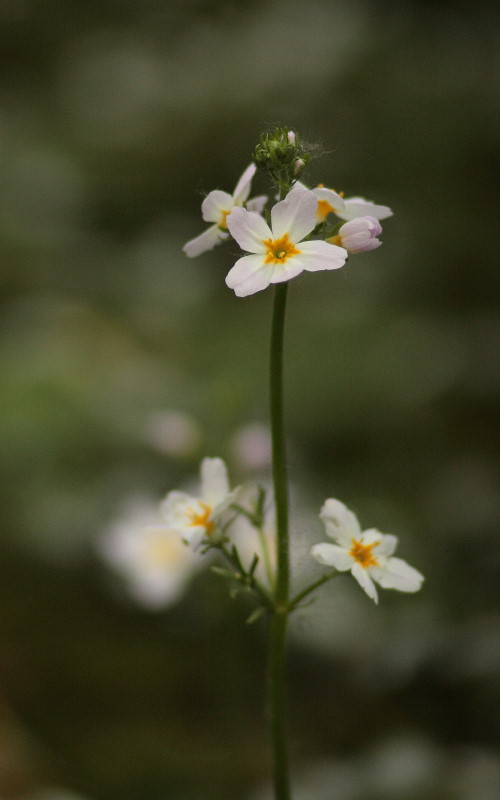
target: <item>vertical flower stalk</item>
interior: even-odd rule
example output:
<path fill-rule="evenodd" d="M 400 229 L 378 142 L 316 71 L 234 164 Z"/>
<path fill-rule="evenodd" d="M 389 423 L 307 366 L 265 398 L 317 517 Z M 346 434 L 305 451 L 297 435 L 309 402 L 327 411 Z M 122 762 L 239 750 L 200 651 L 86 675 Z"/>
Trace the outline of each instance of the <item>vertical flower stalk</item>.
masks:
<path fill-rule="evenodd" d="M 232 195 L 215 189 L 202 203 L 203 218 L 213 225 L 183 247 L 188 256 L 195 256 L 231 236 L 244 253 L 226 275 L 226 284 L 239 297 L 247 297 L 275 285 L 270 347 L 270 414 L 272 449 L 272 472 L 276 521 L 276 572 L 270 577 L 265 542 L 262 548 L 271 590 L 261 585 L 254 574 L 260 556 L 255 553 L 249 568 L 245 567 L 234 543 L 228 548 L 226 531 L 240 513 L 262 534 L 262 489 L 256 509 L 249 511 L 239 504 L 230 504 L 237 516 L 223 524 L 219 518 L 226 507 L 229 489 L 226 479 L 220 501 L 209 498 L 187 498 L 180 492 L 171 493 L 165 507 L 174 523 L 181 527 L 185 540 L 194 540 L 207 549 L 215 547 L 223 553 L 231 568 L 214 568 L 223 577 L 252 590 L 261 606 L 247 620 L 252 622 L 267 611 L 270 615 L 269 669 L 268 682 L 273 768 L 274 800 L 291 800 L 287 742 L 285 681 L 286 663 L 286 640 L 288 616 L 319 587 L 336 576 L 349 571 L 371 598 L 378 600 L 373 580 L 383 587 L 412 593 L 420 588 L 424 576 L 393 555 L 396 538 L 371 529 L 363 532 L 353 514 L 341 503 L 330 498 L 320 513 L 328 532 L 337 544 L 323 543 L 313 546 L 312 554 L 317 561 L 333 568 L 290 598 L 290 565 L 288 519 L 288 491 L 283 402 L 283 344 L 288 282 L 301 273 L 340 269 L 350 255 L 379 248 L 380 220 L 392 215 L 391 209 L 357 197 L 347 198 L 322 184 L 310 190 L 298 180 L 311 158 L 315 148 L 304 148 L 299 136 L 285 127 L 261 136 L 248 167 L 241 177 Z M 277 191 L 277 202 L 264 212 L 267 197 L 261 196 L 248 200 L 251 180 L 258 169 L 267 174 Z M 344 224 L 331 219 L 335 214 Z M 186 513 L 189 529 L 186 534 Z"/>
<path fill-rule="evenodd" d="M 276 800 L 290 800 L 290 791 L 285 714 L 285 658 L 286 632 L 289 609 L 289 587 L 290 577 L 288 521 L 288 494 L 283 409 L 283 350 L 284 326 L 288 283 L 275 285 L 270 354 L 270 410 L 272 445 L 272 469 L 275 500 L 277 540 L 276 544 L 277 560 L 277 573 L 270 636 L 269 669 L 270 710 L 273 757 L 273 775 Z"/>

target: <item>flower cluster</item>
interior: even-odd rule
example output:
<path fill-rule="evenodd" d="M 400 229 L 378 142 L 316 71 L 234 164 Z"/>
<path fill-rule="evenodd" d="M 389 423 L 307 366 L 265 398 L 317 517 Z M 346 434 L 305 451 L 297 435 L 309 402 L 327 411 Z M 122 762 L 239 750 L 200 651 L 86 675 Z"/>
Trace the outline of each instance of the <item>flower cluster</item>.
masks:
<path fill-rule="evenodd" d="M 389 207 L 376 204 L 359 197 L 347 198 L 322 184 L 310 189 L 297 180 L 310 158 L 294 131 L 279 129 L 272 134 L 264 134 L 254 153 L 255 161 L 243 173 L 232 195 L 219 190 L 211 191 L 202 203 L 202 218 L 213 225 L 183 247 L 189 257 L 198 255 L 231 236 L 246 254 L 239 258 L 227 275 L 226 284 L 240 297 L 251 295 L 266 288 L 271 284 L 286 282 L 303 272 L 338 269 L 344 265 L 349 255 L 372 250 L 380 246 L 381 242 L 378 238 L 382 231 L 379 221 L 393 215 Z M 258 166 L 263 169 L 278 187 L 280 198 L 270 210 L 263 211 L 269 198 L 263 195 L 248 200 L 252 180 Z"/>
<path fill-rule="evenodd" d="M 245 491 L 240 487 L 231 490 L 226 465 L 220 458 L 204 458 L 201 464 L 199 493 L 194 494 L 173 490 L 168 493 L 157 510 L 140 503 L 133 507 L 129 518 L 118 521 L 108 529 L 99 546 L 101 554 L 109 564 L 119 571 L 129 583 L 131 593 L 144 605 L 157 608 L 168 606 L 179 599 L 188 581 L 204 564 L 204 557 L 208 551 L 219 550 L 229 563 L 230 568 L 212 567 L 219 574 L 256 591 L 261 601 L 274 586 L 276 565 L 274 547 L 275 525 L 273 509 L 265 506 L 265 489 Z M 375 583 L 384 588 L 390 588 L 405 592 L 417 592 L 425 579 L 419 572 L 404 561 L 393 556 L 397 543 L 396 536 L 380 533 L 376 528 L 362 531 L 356 516 L 340 501 L 328 498 L 319 512 L 327 534 L 336 543 L 318 543 L 311 548 L 311 555 L 320 563 L 334 568 L 332 575 L 349 571 L 372 600 L 379 602 Z"/>

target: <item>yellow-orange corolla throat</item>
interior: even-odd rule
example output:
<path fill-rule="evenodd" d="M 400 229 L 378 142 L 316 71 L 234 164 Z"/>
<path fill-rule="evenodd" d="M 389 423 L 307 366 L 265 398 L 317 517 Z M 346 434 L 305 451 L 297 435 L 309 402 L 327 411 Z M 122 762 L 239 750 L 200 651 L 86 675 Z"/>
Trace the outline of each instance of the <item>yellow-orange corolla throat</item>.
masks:
<path fill-rule="evenodd" d="M 328 201 L 324 200 L 318 200 L 317 207 L 316 216 L 317 220 L 324 221 L 329 214 L 330 213 L 336 211 L 336 210 Z"/>
<path fill-rule="evenodd" d="M 207 533 L 211 532 L 214 528 L 214 524 L 211 520 L 210 517 L 212 510 L 209 505 L 200 501 L 199 504 L 203 510 L 201 513 L 189 508 L 188 514 L 190 521 L 190 525 L 194 527 L 197 526 L 201 526 L 205 528 Z"/>
<path fill-rule="evenodd" d="M 226 220 L 228 215 L 231 213 L 232 209 L 229 209 L 231 210 L 221 212 L 220 219 L 218 224 L 220 228 L 228 229 L 227 228 L 227 224 Z"/>
<path fill-rule="evenodd" d="M 272 239 L 262 240 L 266 250 L 265 264 L 272 263 L 276 264 L 281 263 L 285 263 L 287 259 L 295 255 L 300 254 L 301 251 L 297 249 L 294 243 L 290 241 L 287 233 L 280 238 L 275 240 Z"/>
<path fill-rule="evenodd" d="M 354 539 L 352 541 L 352 547 L 348 554 L 365 569 L 372 566 L 377 566 L 379 562 L 372 552 L 374 547 L 381 543 L 378 541 L 368 545 L 364 545 L 360 542 Z"/>

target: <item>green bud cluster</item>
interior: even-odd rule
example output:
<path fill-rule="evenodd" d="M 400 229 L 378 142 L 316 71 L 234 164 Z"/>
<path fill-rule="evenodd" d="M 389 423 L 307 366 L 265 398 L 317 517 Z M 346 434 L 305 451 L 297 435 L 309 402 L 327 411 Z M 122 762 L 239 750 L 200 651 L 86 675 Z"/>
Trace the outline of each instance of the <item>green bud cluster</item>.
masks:
<path fill-rule="evenodd" d="M 298 134 L 286 128 L 278 128 L 272 133 L 261 134 L 260 140 L 255 149 L 253 159 L 260 170 L 265 171 L 280 191 L 280 196 L 284 197 L 294 183 L 304 170 L 310 158 L 310 154 L 306 152 Z"/>

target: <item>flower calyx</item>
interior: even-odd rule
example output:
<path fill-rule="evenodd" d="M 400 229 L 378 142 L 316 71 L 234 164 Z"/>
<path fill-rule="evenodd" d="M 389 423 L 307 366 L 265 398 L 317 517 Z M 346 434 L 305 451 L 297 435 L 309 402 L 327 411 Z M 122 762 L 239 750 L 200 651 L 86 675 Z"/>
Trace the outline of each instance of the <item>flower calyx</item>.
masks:
<path fill-rule="evenodd" d="M 258 168 L 267 173 L 271 179 L 280 191 L 280 197 L 283 198 L 297 179 L 305 169 L 310 158 L 310 153 L 306 152 L 298 134 L 285 127 L 278 127 L 271 133 L 262 133 L 253 155 L 253 159 Z"/>

